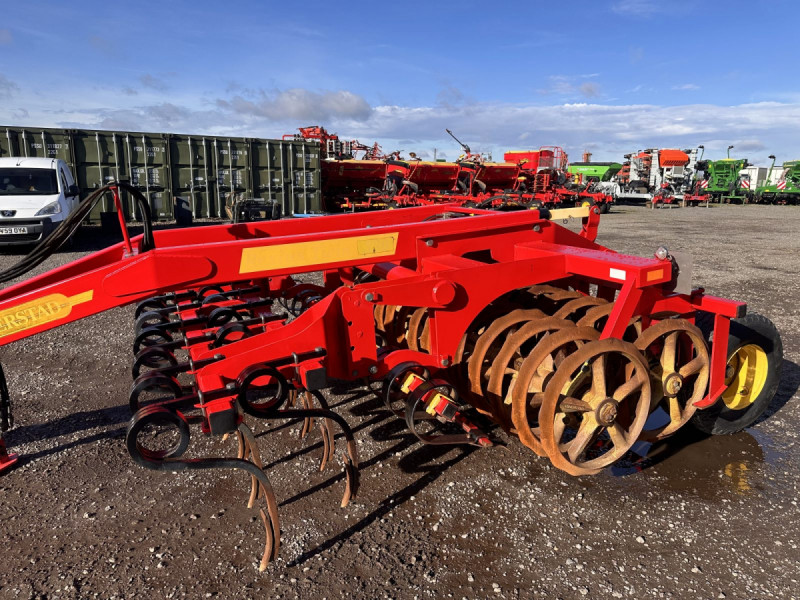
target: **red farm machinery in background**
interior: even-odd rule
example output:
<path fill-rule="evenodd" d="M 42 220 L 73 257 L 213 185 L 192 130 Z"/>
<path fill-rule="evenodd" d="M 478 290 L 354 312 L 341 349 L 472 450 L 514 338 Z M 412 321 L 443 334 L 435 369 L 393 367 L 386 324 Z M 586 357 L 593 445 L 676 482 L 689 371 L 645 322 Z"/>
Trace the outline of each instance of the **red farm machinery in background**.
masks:
<path fill-rule="evenodd" d="M 533 452 L 572 475 L 591 475 L 623 458 L 636 441 L 665 439 L 689 423 L 709 433 L 730 433 L 753 423 L 765 411 L 776 389 L 782 362 L 781 341 L 772 323 L 757 315 L 746 315 L 745 303 L 715 297 L 690 286 L 687 267 L 662 246 L 651 259 L 619 254 L 596 243 L 600 207 L 538 209 L 506 213 L 451 203 L 314 218 L 152 231 L 145 196 L 124 182 L 98 189 L 33 254 L 0 276 L 0 282 L 21 277 L 63 243 L 102 194 L 123 189 L 136 199 L 145 218 L 143 234 L 120 243 L 0 291 L 0 346 L 115 307 L 135 303 L 133 386 L 128 401 L 132 415 L 126 434 L 126 449 L 137 465 L 166 472 L 214 469 L 242 470 L 251 477 L 250 507 L 260 503 L 266 538 L 261 568 L 279 551 L 278 490 L 273 490 L 250 425 L 299 420 L 307 432 L 313 419 L 322 425 L 323 466 L 338 455 L 345 471 L 343 506 L 356 492 L 359 477 L 356 442 L 345 419 L 329 408 L 325 394 L 333 384 L 374 385 L 387 410 L 404 420 L 411 433 L 424 444 L 468 444 L 488 449 L 503 436 L 516 437 Z M 192 426 L 203 435 L 237 437 L 240 443 L 235 457 L 191 457 Z M 9 426 L 10 397 L 2 377 L 2 426 Z M 581 219 L 578 233 L 556 223 L 571 218 Z M 0 470 L 14 462 L 0 442 Z M 174 444 L 162 446 L 157 433 L 173 433 Z M 541 170 L 528 168 L 535 192 Z"/>
<path fill-rule="evenodd" d="M 355 140 L 344 141 L 320 126 L 300 128 L 300 133 L 283 137 L 320 140 L 322 156 L 322 194 L 328 211 L 334 212 L 453 203 L 468 207 L 493 208 L 519 208 L 588 205 L 599 205 L 605 213 L 613 198 L 605 193 L 574 187 L 566 173 L 567 157 L 560 147 L 544 147 L 538 150 L 506 153 L 503 162 L 494 162 L 479 154 L 472 153 L 469 147 L 447 131 L 462 147 L 464 154 L 456 161 L 423 161 L 412 151 L 409 159 L 401 159 L 398 152 L 384 155 L 377 144 L 367 146 Z"/>

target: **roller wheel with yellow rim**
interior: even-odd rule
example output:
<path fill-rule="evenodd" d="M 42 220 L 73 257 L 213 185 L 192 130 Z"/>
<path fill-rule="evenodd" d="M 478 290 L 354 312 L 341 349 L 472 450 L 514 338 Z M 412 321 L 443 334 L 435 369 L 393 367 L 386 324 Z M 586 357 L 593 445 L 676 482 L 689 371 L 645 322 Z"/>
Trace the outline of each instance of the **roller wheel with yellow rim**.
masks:
<path fill-rule="evenodd" d="M 726 389 L 719 400 L 709 408 L 696 412 L 690 421 L 694 427 L 708 434 L 730 434 L 740 431 L 756 422 L 769 406 L 779 385 L 783 359 L 783 350 L 780 335 L 772 322 L 764 316 L 753 313 L 742 318 L 732 320 L 728 342 L 726 378 Z"/>

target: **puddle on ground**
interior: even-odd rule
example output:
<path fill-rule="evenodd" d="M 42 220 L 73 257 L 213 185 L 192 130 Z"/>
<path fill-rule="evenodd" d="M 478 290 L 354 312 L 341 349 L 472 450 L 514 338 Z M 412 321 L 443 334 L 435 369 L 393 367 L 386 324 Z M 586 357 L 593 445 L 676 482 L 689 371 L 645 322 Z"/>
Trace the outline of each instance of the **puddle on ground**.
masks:
<path fill-rule="evenodd" d="M 765 467 L 776 465 L 782 457 L 776 446 L 764 431 L 752 429 L 729 435 L 707 436 L 688 426 L 666 440 L 654 443 L 638 442 L 633 446 L 626 456 L 605 471 L 607 475 L 618 478 L 645 471 L 651 475 L 650 483 L 675 492 L 693 494 L 706 499 L 712 499 L 722 495 L 745 495 L 760 494 L 764 489 L 767 476 Z"/>

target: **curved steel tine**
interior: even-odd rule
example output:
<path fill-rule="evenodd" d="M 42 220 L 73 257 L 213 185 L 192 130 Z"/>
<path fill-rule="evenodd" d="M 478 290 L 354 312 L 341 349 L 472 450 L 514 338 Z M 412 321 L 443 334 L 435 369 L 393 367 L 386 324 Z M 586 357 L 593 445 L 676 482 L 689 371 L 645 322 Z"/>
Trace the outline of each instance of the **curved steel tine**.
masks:
<path fill-rule="evenodd" d="M 259 511 L 265 530 L 265 548 L 259 566 L 259 571 L 263 572 L 273 557 L 274 545 L 274 536 L 268 515 L 262 507 Z"/>
<path fill-rule="evenodd" d="M 245 437 L 238 429 L 236 433 L 238 446 L 237 454 L 237 458 L 243 460 L 247 460 L 251 452 L 250 448 Z M 251 474 L 251 489 L 247 505 L 247 508 L 253 508 L 256 499 L 258 495 L 259 487 L 259 483 L 257 478 Z M 223 440 L 228 438 L 229 434 L 224 434 Z"/>
<path fill-rule="evenodd" d="M 323 454 L 320 463 L 320 472 L 325 469 L 331 456 L 335 451 L 334 438 L 331 425 L 331 420 L 327 417 L 320 420 L 320 429 L 323 445 Z M 328 410 L 328 405 L 324 398 L 321 394 L 315 394 L 305 391 L 303 394 L 306 401 L 306 407 L 310 409 L 315 409 L 314 400 L 315 398 L 323 410 Z"/>
<path fill-rule="evenodd" d="M 237 430 L 237 435 L 243 448 L 243 455 L 239 457 L 247 460 L 251 460 L 259 469 L 263 469 L 263 464 L 260 458 L 251 429 L 243 421 Z M 249 508 L 253 508 L 259 494 L 260 482 L 255 476 L 252 475 L 251 490 L 247 506 Z"/>
<path fill-rule="evenodd" d="M 351 499 L 356 495 L 359 485 L 359 477 L 357 448 L 354 439 L 348 439 L 346 446 L 347 456 L 342 457 L 345 469 L 346 479 L 345 492 L 341 502 L 341 508 L 346 507 Z"/>
<path fill-rule="evenodd" d="M 303 421 L 302 430 L 301 428 L 300 438 L 303 439 L 309 434 L 311 429 L 313 425 L 313 418 L 306 416 Z M 302 407 L 304 409 L 309 409 L 313 407 L 306 393 L 297 393 L 301 397 Z"/>
<path fill-rule="evenodd" d="M 263 571 L 269 561 L 278 554 L 280 545 L 280 537 L 278 505 L 272 486 L 263 470 L 263 464 L 258 453 L 252 430 L 245 423 L 240 423 L 238 430 L 243 436 L 251 454 L 253 463 L 264 477 L 258 477 L 258 487 L 261 491 L 267 506 L 268 519 L 266 519 L 262 508 L 261 515 L 267 531 L 264 554 L 259 568 Z M 267 525 L 271 525 L 271 533 Z"/>

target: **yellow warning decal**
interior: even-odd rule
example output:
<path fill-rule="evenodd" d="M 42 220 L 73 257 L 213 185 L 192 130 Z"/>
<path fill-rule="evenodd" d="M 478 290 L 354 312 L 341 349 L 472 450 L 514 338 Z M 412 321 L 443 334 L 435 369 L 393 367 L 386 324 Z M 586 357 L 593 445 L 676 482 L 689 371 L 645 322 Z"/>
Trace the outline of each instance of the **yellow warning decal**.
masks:
<path fill-rule="evenodd" d="M 577 218 L 584 218 L 589 216 L 590 208 L 589 206 L 580 206 L 582 207 L 567 208 L 563 208 L 550 210 L 550 220 Z"/>
<path fill-rule="evenodd" d="M 60 294 L 53 294 L 7 309 L 0 311 L 0 337 L 11 335 L 51 322 L 63 319 L 69 316 L 73 307 L 79 304 L 91 301 L 93 297 L 93 290 L 89 290 L 70 297 Z"/>
<path fill-rule="evenodd" d="M 293 268 L 342 262 L 367 258 L 393 255 L 396 250 L 399 232 L 380 235 L 372 235 L 275 245 L 271 246 L 247 248 L 242 250 L 239 274 L 278 269 Z"/>

